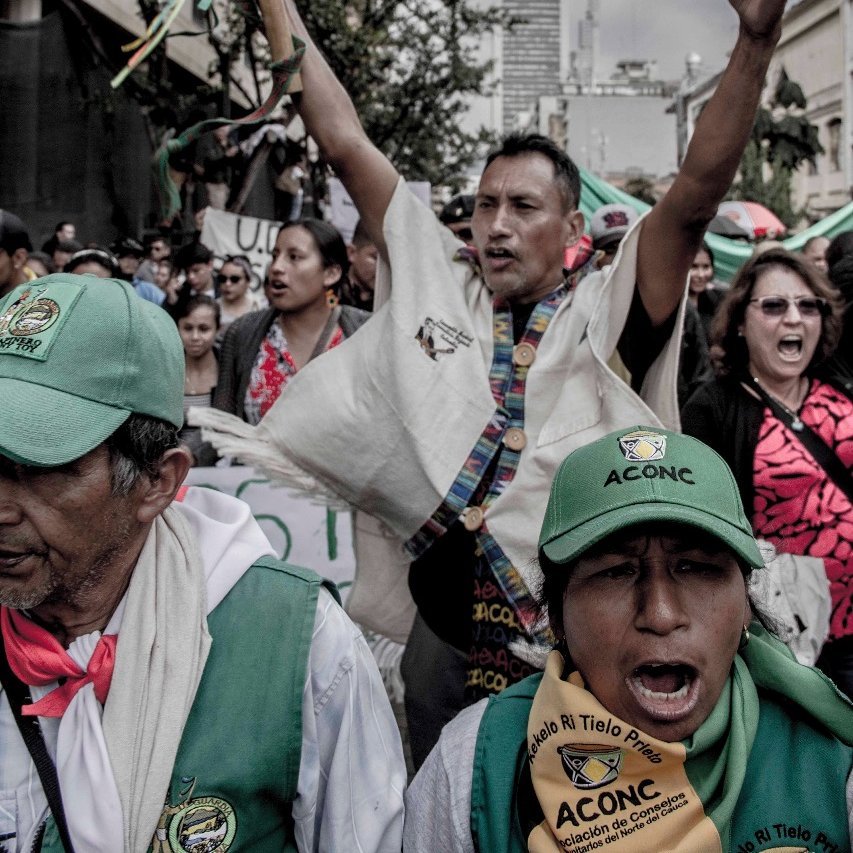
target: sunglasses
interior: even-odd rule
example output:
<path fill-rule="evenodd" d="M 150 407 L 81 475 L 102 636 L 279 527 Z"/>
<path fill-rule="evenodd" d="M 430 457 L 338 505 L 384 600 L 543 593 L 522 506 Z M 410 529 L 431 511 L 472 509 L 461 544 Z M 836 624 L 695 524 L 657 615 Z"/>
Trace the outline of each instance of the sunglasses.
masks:
<path fill-rule="evenodd" d="M 828 304 L 826 299 L 813 296 L 787 297 L 776 296 L 767 296 L 763 297 L 750 299 L 749 303 L 757 303 L 763 314 L 770 317 L 780 317 L 786 314 L 791 304 L 795 304 L 799 312 L 804 317 L 812 317 L 821 316 L 827 313 Z"/>
<path fill-rule="evenodd" d="M 219 284 L 224 284 L 228 282 L 235 284 L 239 283 L 244 280 L 245 277 L 242 275 L 228 275 L 220 274 L 216 277 Z"/>

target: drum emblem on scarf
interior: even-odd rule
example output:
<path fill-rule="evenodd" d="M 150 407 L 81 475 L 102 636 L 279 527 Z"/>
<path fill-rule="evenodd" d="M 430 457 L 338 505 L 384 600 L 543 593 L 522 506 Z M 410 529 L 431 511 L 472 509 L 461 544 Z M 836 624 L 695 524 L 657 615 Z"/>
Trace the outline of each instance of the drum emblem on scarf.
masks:
<path fill-rule="evenodd" d="M 557 752 L 561 756 L 563 769 L 575 787 L 584 790 L 594 789 L 606 786 L 617 779 L 622 768 L 623 754 L 621 749 L 595 744 L 568 744 L 558 748 Z"/>
<path fill-rule="evenodd" d="M 638 430 L 619 437 L 620 448 L 625 458 L 630 461 L 643 462 L 659 460 L 664 458 L 666 450 L 666 436 L 643 430 Z"/>

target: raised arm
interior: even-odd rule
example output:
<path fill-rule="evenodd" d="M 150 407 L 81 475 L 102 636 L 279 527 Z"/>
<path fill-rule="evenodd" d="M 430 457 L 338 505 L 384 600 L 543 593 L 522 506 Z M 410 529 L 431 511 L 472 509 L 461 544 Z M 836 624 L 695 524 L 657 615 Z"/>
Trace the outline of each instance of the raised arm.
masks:
<path fill-rule="evenodd" d="M 669 317 L 683 296 L 688 272 L 707 226 L 733 179 L 750 134 L 768 66 L 780 34 L 785 0 L 728 0 L 740 17 L 739 35 L 728 64 L 714 94 L 702 111 L 682 166 L 670 190 L 648 215 L 639 239 L 638 252 L 637 285 L 643 303 L 653 323 L 658 326 Z"/>
<path fill-rule="evenodd" d="M 293 100 L 309 134 L 316 142 L 325 160 L 331 165 L 351 196 L 369 236 L 384 255 L 385 249 L 382 228 L 385 213 L 399 177 L 398 173 L 388 160 L 371 142 L 366 135 L 350 98 L 309 36 L 293 0 L 284 0 L 293 33 L 306 42 L 306 51 L 301 67 L 303 91 L 293 96 Z"/>

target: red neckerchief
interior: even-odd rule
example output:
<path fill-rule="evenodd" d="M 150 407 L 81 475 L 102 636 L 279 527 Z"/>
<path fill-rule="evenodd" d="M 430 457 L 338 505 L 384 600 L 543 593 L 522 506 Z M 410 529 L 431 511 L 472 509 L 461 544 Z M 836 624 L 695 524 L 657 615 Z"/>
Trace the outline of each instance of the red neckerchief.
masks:
<path fill-rule="evenodd" d="M 96 697 L 103 706 L 107 697 L 115 664 L 116 635 L 103 635 L 97 643 L 86 670 L 82 670 L 53 635 L 14 609 L 0 606 L 0 624 L 8 662 L 14 675 L 27 686 L 42 686 L 64 678 L 63 683 L 36 703 L 22 706 L 22 714 L 28 716 L 61 717 L 78 691 L 88 683 L 93 683 Z"/>

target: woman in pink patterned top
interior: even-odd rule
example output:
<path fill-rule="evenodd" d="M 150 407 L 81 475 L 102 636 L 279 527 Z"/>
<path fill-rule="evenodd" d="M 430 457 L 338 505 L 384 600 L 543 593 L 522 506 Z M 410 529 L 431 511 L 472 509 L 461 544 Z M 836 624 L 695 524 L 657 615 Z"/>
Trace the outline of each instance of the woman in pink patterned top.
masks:
<path fill-rule="evenodd" d="M 305 219 L 284 224 L 276 239 L 266 292 L 271 307 L 241 316 L 228 328 L 223 341 L 218 381 L 213 406 L 239 416 L 255 426 L 278 398 L 290 379 L 310 360 L 337 346 L 370 316 L 367 312 L 337 304 L 336 291 L 346 277 L 349 265 L 345 245 L 340 234 L 331 224 L 315 219 Z"/>
<path fill-rule="evenodd" d="M 781 552 L 822 558 L 829 582 L 832 605 L 829 638 L 818 663 L 848 695 L 853 695 L 853 505 L 849 494 L 832 479 L 799 438 L 807 427 L 818 436 L 849 474 L 853 461 L 853 406 L 849 384 L 828 369 L 827 361 L 834 351 L 841 331 L 840 301 L 823 272 L 783 249 L 773 249 L 747 262 L 738 274 L 712 325 L 712 353 L 718 361 L 718 378 L 697 391 L 682 411 L 683 429 L 718 450 L 734 470 L 757 537 L 769 541 Z"/>

